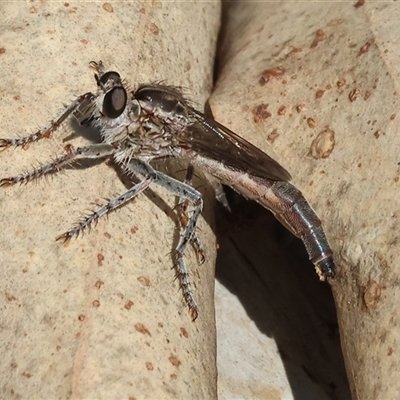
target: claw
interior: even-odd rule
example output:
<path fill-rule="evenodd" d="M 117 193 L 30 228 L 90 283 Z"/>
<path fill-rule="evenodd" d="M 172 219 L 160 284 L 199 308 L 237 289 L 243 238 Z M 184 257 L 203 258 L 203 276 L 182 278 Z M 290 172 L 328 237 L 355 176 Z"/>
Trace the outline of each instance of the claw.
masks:
<path fill-rule="evenodd" d="M 61 234 L 56 237 L 56 241 L 62 241 L 63 243 L 64 244 L 70 241 L 72 237 L 71 233 L 70 232 L 66 232 L 62 234 Z"/>
<path fill-rule="evenodd" d="M 197 306 L 195 307 L 191 307 L 189 313 L 190 311 L 191 318 L 193 323 L 198 317 L 198 311 Z"/>
<path fill-rule="evenodd" d="M 14 178 L 4 178 L 0 180 L 0 187 L 7 187 L 11 186 L 15 183 L 13 179 Z"/>
<path fill-rule="evenodd" d="M 12 143 L 10 139 L 0 139 L 0 151 L 3 151 L 10 147 L 11 147 Z"/>

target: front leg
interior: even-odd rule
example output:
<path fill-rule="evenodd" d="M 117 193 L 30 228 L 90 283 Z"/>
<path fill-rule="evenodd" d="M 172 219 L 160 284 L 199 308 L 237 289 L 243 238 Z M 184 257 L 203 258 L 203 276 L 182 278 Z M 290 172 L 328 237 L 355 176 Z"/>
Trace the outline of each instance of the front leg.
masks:
<path fill-rule="evenodd" d="M 80 147 L 76 149 L 71 148 L 65 155 L 43 164 L 33 170 L 7 178 L 0 179 L 0 186 L 10 186 L 19 183 L 26 183 L 52 173 L 56 173 L 78 159 L 87 158 L 92 158 L 96 159 L 110 156 L 117 150 L 112 145 L 102 143 L 98 144 L 94 144 Z"/>
<path fill-rule="evenodd" d="M 19 138 L 4 139 L 0 139 L 0 150 L 3 150 L 9 147 L 14 146 L 26 146 L 31 143 L 39 140 L 43 138 L 49 138 L 70 115 L 76 110 L 82 107 L 82 105 L 92 103 L 90 104 L 94 104 L 94 95 L 90 92 L 80 96 L 70 105 L 65 109 L 53 120 L 46 127 L 42 128 L 35 132 L 29 135 Z"/>

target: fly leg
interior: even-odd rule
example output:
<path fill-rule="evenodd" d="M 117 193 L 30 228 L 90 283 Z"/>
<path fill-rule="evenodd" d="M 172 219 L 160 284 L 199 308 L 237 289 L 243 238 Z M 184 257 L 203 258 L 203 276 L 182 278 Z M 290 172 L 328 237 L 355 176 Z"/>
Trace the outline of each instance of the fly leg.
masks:
<path fill-rule="evenodd" d="M 106 204 L 94 211 L 90 214 L 85 217 L 80 221 L 72 228 L 68 231 L 58 236 L 55 240 L 61 240 L 65 243 L 73 237 L 83 233 L 85 229 L 90 228 L 93 223 L 97 223 L 99 218 L 120 207 L 135 197 L 149 187 L 149 186 L 154 180 L 154 174 L 149 173 L 144 180 L 138 183 L 131 188 L 123 194 L 111 200 Z"/>
<path fill-rule="evenodd" d="M 193 214 L 189 217 L 179 241 L 173 253 L 174 265 L 176 272 L 176 277 L 179 281 L 183 296 L 188 307 L 193 321 L 198 317 L 198 307 L 193 295 L 188 273 L 184 259 L 184 254 L 187 246 L 195 233 L 196 225 L 203 208 L 203 200 L 201 194 L 191 186 L 185 183 L 181 182 L 153 169 L 151 166 L 138 160 L 132 160 L 126 167 L 126 173 L 131 174 L 138 173 L 145 176 L 152 175 L 154 183 L 166 189 L 178 197 L 191 202 L 194 207 Z"/>
<path fill-rule="evenodd" d="M 189 205 L 189 201 L 187 198 L 180 196 L 177 207 L 178 211 L 178 215 L 181 227 L 184 230 L 187 226 L 189 221 L 189 217 L 187 213 L 187 209 Z M 194 232 L 190 240 L 191 244 L 194 248 L 198 264 L 200 265 L 204 263 L 205 259 L 203 247 L 200 241 L 197 236 L 196 232 Z M 187 186 L 188 185 L 192 186 L 192 179 L 194 171 L 193 165 L 189 164 L 186 172 L 186 176 L 184 182 Z"/>
<path fill-rule="evenodd" d="M 35 142 L 43 138 L 49 138 L 70 115 L 84 104 L 93 103 L 94 95 L 90 92 L 80 96 L 71 104 L 67 107 L 53 120 L 46 126 L 31 134 L 20 138 L 4 139 L 0 139 L 0 150 L 3 150 L 9 147 L 13 146 L 17 147 L 20 146 L 24 147 L 33 142 Z"/>
<path fill-rule="evenodd" d="M 115 152 L 115 148 L 111 145 L 103 143 L 79 147 L 73 150 L 72 145 L 68 152 L 63 156 L 57 158 L 49 162 L 45 163 L 34 169 L 8 178 L 4 178 L 0 180 L 0 187 L 5 186 L 11 186 L 18 183 L 27 183 L 49 174 L 57 172 L 78 159 L 87 158 L 100 158 L 110 156 Z"/>

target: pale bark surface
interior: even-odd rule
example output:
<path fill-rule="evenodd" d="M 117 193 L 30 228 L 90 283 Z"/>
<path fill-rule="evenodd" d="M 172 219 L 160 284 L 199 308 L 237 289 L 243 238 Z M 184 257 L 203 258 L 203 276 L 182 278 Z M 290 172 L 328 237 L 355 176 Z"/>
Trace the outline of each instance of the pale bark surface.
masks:
<path fill-rule="evenodd" d="M 210 103 L 215 118 L 272 155 L 292 173 L 294 184 L 300 189 L 321 218 L 335 255 L 337 276 L 331 285 L 337 307 L 342 345 L 353 399 L 397 399 L 400 388 L 399 374 L 400 294 L 398 289 L 399 273 L 399 152 L 400 146 L 399 121 L 399 6 L 394 3 L 361 2 L 357 3 L 310 2 L 228 3 L 221 49 L 219 78 Z M 328 332 L 329 321 L 324 321 L 325 303 L 316 294 L 311 304 L 294 295 L 293 309 L 284 304 L 279 308 L 300 347 L 308 350 L 303 358 L 314 350 L 314 371 L 308 375 L 332 398 L 347 398 L 345 376 L 332 366 L 340 364 L 339 348 Z M 242 236 L 235 243 L 237 254 L 244 254 L 243 263 L 255 268 L 258 281 L 266 297 L 273 301 L 274 295 L 283 291 L 292 294 L 297 290 L 291 278 L 283 284 L 276 280 L 266 261 L 257 258 L 262 250 L 262 239 Z M 253 341 L 276 333 L 272 319 L 282 317 L 278 309 L 264 308 L 264 299 L 253 300 L 252 309 L 265 314 L 268 327 L 258 325 L 261 334 L 252 336 Z M 301 319 L 300 310 L 309 307 L 323 324 L 308 330 L 289 321 Z M 227 333 L 253 323 L 255 316 L 239 321 L 225 320 Z M 256 379 L 252 387 L 257 389 L 253 397 L 262 398 L 262 379 Z M 299 286 L 304 284 L 297 270 L 291 273 Z M 235 373 L 229 368 L 220 372 L 220 379 Z M 261 292 L 254 283 L 247 288 L 254 295 Z M 291 334 L 287 329 L 280 338 L 283 344 Z M 274 398 L 291 398 L 279 391 Z M 269 370 L 267 358 L 259 369 Z M 296 266 L 293 253 L 285 256 Z M 286 356 L 302 359 L 289 351 Z M 278 254 L 279 265 L 286 264 Z M 232 262 L 239 258 L 231 254 Z"/>
<path fill-rule="evenodd" d="M 336 258 L 338 277 L 331 283 L 339 315 L 341 338 L 353 399 L 398 398 L 399 351 L 398 234 L 399 137 L 398 133 L 399 83 L 398 5 L 390 3 L 292 3 L 256 3 L 228 4 L 220 52 L 218 82 L 210 103 L 215 118 L 276 158 L 293 175 L 293 183 L 301 190 L 322 219 Z M 7 398 L 216 398 L 215 332 L 213 293 L 214 250 L 212 192 L 205 182 L 196 182 L 205 197 L 205 218 L 201 220 L 199 234 L 207 252 L 206 265 L 197 266 L 193 252 L 189 248 L 186 259 L 200 307 L 200 317 L 193 325 L 174 279 L 169 254 L 177 240 L 177 221 L 173 209 L 175 198 L 156 188 L 99 223 L 91 233 L 64 246 L 54 240 L 90 209 L 127 189 L 113 169 L 104 164 L 68 170 L 48 180 L 0 191 L 2 267 L 1 396 Z M 87 64 L 95 59 L 118 71 L 133 84 L 160 80 L 185 87 L 201 108 L 211 89 L 213 60 L 220 14 L 218 3 L 111 2 L 107 3 L 1 2 L 0 51 L 1 138 L 26 134 L 45 124 L 76 96 L 96 88 Z M 222 219 L 231 220 L 229 231 L 220 238 L 221 268 L 216 293 L 218 340 L 219 398 L 349 399 L 328 285 L 318 283 L 300 243 L 293 246 L 285 233 L 258 209 L 251 233 L 244 222 L 222 212 Z M 15 174 L 63 153 L 66 138 L 73 130 L 67 126 L 50 140 L 1 154 L 1 178 Z M 83 136 L 72 143 L 88 143 L 90 130 L 80 130 Z"/>
<path fill-rule="evenodd" d="M 55 240 L 56 236 L 70 228 L 79 218 L 106 200 L 127 190 L 113 169 L 105 164 L 91 165 L 70 169 L 50 179 L 0 191 L 0 244 L 2 252 L 1 307 L 2 313 L 0 378 L 1 398 L 94 398 L 119 399 L 216 398 L 215 332 L 213 295 L 214 283 L 215 240 L 212 231 L 213 192 L 203 180 L 201 188 L 205 198 L 205 219 L 201 218 L 199 235 L 207 251 L 205 264 L 198 267 L 193 251 L 189 248 L 186 259 L 200 311 L 199 319 L 193 324 L 174 277 L 170 253 L 177 241 L 178 223 L 174 210 L 175 198 L 157 187 L 101 222 L 90 233 L 64 246 Z M 132 85 L 159 80 L 189 88 L 191 97 L 202 107 L 212 86 L 212 68 L 220 17 L 219 2 L 177 4 L 166 2 L 33 2 L 1 2 L 0 59 L 2 75 L 0 82 L 1 137 L 23 136 L 46 124 L 79 94 L 96 90 L 93 74 L 87 67 L 90 60 L 102 60 L 107 66 L 120 72 Z M 44 140 L 25 149 L 11 149 L 0 154 L 1 178 L 11 176 L 63 153 L 65 143 L 87 143 L 89 138 L 78 138 L 72 142 L 62 142 L 73 130 L 68 124 L 50 140 Z M 91 130 L 82 129 L 83 136 L 88 136 Z"/>

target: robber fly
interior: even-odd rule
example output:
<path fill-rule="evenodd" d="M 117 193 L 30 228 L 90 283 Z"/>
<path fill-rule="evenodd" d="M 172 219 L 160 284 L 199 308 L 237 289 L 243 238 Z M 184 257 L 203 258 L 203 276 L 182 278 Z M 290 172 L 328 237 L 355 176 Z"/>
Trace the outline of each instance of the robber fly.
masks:
<path fill-rule="evenodd" d="M 100 130 L 103 142 L 75 148 L 69 145 L 66 154 L 42 165 L 31 171 L 0 180 L 1 187 L 30 181 L 55 172 L 82 158 L 100 159 L 112 159 L 123 168 L 127 175 L 140 175 L 144 179 L 135 184 L 125 193 L 113 199 L 84 218 L 71 229 L 56 238 L 65 242 L 82 232 L 101 217 L 131 200 L 154 183 L 166 189 L 179 197 L 179 210 L 182 233 L 173 254 L 176 275 L 193 320 L 198 317 L 198 307 L 193 296 L 184 259 L 184 253 L 189 242 L 193 245 L 199 263 L 204 262 L 203 248 L 196 234 L 196 225 L 203 208 L 203 196 L 190 184 L 194 168 L 210 174 L 221 183 L 229 186 L 248 199 L 253 199 L 272 212 L 281 223 L 302 240 L 321 280 L 334 277 L 334 264 L 331 250 L 319 219 L 298 189 L 289 183 L 290 175 L 278 162 L 227 128 L 193 108 L 191 104 L 176 87 L 159 84 L 140 85 L 135 91 L 129 91 L 126 84 L 116 71 L 106 71 L 101 61 L 97 63 L 92 61 L 89 66 L 94 70 L 97 84 L 97 94 L 87 93 L 80 96 L 47 126 L 28 136 L 14 139 L 0 139 L 0 149 L 12 146 L 23 146 L 49 136 L 72 114 L 81 124 L 90 123 Z M 153 160 L 170 156 L 184 159 L 189 165 L 185 181 L 181 182 L 153 168 L 149 163 Z M 190 213 L 186 212 L 189 202 L 194 210 Z"/>

